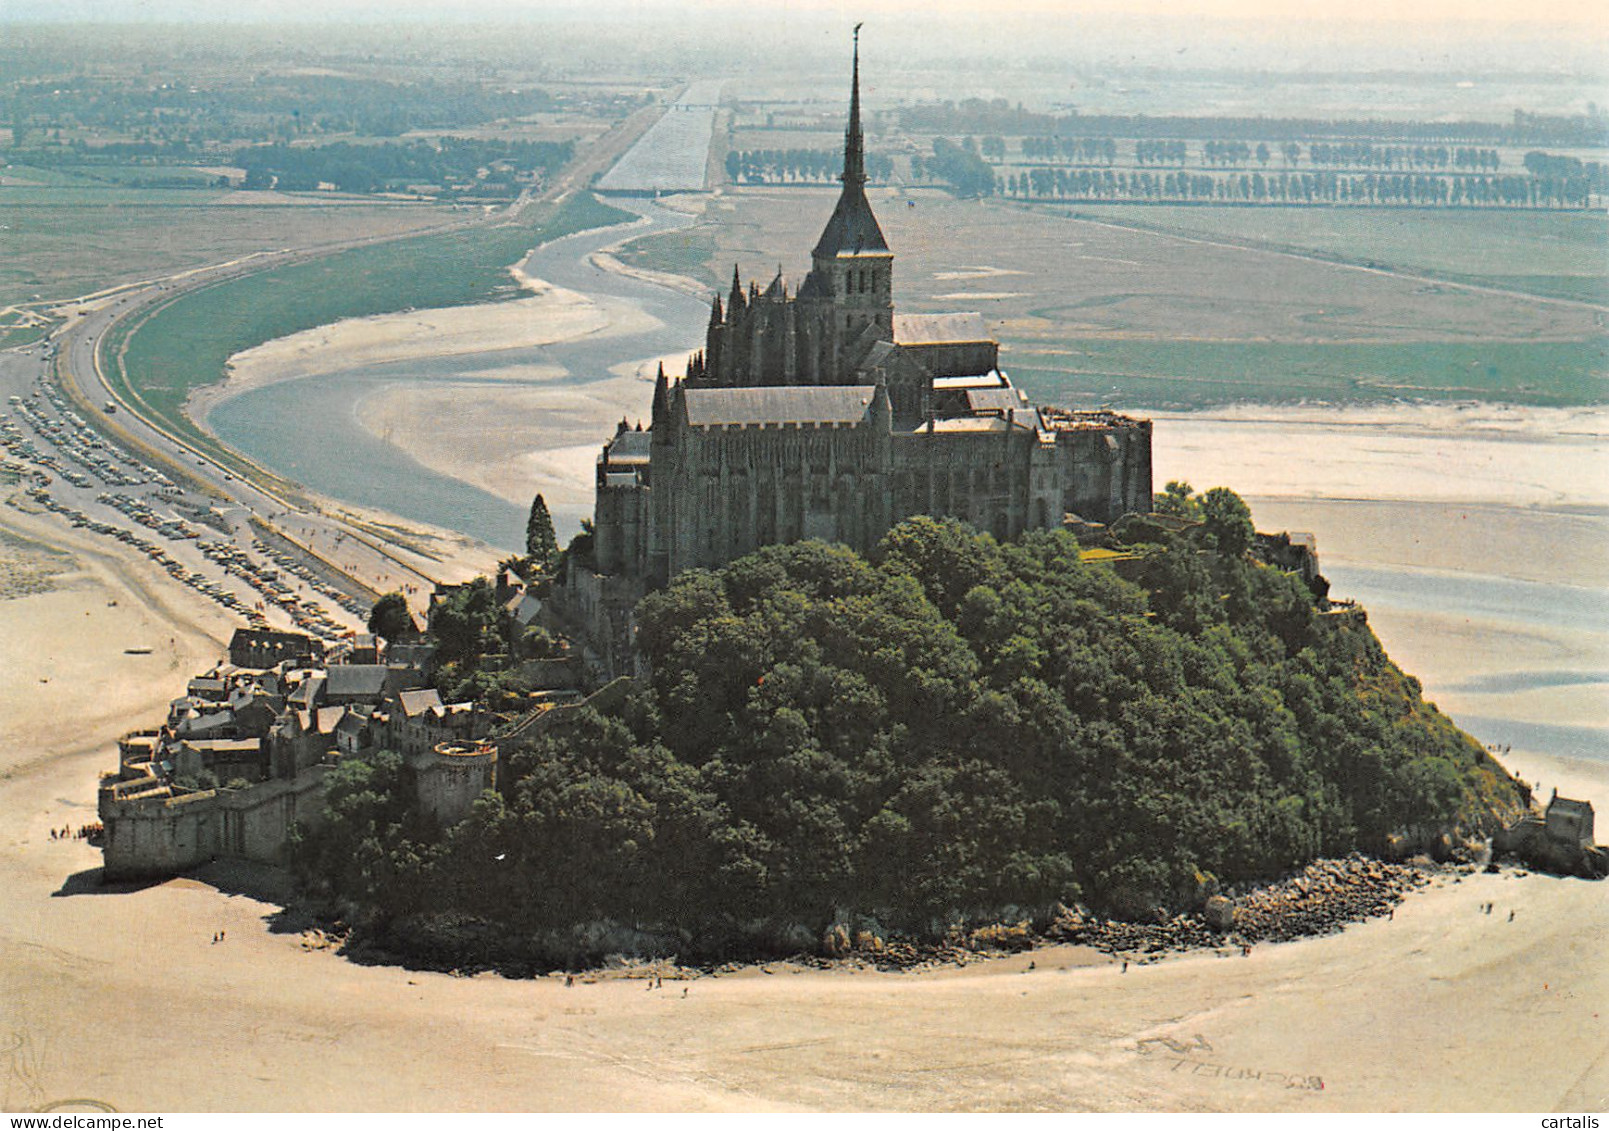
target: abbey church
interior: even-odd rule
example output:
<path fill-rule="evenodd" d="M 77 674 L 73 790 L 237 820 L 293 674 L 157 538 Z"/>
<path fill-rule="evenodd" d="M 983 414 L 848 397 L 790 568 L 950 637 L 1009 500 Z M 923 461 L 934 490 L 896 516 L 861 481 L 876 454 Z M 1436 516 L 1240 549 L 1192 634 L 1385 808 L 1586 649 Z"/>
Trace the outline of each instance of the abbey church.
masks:
<path fill-rule="evenodd" d="M 916 514 L 957 517 L 1002 539 L 1076 519 L 1108 524 L 1126 513 L 1151 509 L 1151 422 L 1107 412 L 1080 412 L 1033 405 L 999 367 L 999 349 L 979 313 L 896 314 L 892 297 L 895 258 L 866 197 L 856 46 L 840 197 L 811 254 L 812 268 L 792 294 L 780 273 L 763 289 L 734 277 L 729 295 L 713 299 L 705 348 L 691 357 L 681 380 L 658 374 L 648 430 L 618 430 L 596 462 L 594 570 L 568 584 L 598 636 L 630 637 L 624 620 L 638 597 L 690 567 L 714 568 L 765 545 L 817 538 L 867 552 L 897 523 Z"/>

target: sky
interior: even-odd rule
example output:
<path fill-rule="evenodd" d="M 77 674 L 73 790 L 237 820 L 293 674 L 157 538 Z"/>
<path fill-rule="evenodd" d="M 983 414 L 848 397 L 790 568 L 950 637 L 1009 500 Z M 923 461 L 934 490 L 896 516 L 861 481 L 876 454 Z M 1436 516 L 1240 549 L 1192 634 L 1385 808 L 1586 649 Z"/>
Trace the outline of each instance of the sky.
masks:
<path fill-rule="evenodd" d="M 1609 4 L 1601 0 L 1349 0 L 981 0 L 229 0 L 0 0 L 0 20 L 194 21 L 451 19 L 465 22 L 586 15 L 598 18 L 659 18 L 699 11 L 715 14 L 742 13 L 748 16 L 860 19 L 886 17 L 990 15 L 1100 18 L 1107 15 L 1178 17 L 1241 21 L 1298 21 L 1325 24 L 1535 24 L 1546 23 L 1609 36 Z"/>
<path fill-rule="evenodd" d="M 1598 105 L 1609 103 L 1609 0 L 583 0 L 0 0 L 0 22 L 116 25 L 298 25 L 344 23 L 406 39 L 411 25 L 447 21 L 472 37 L 478 25 L 524 24 L 526 31 L 497 40 L 505 46 L 551 28 L 594 31 L 597 51 L 618 45 L 640 63 L 644 50 L 662 52 L 670 68 L 743 71 L 763 65 L 811 69 L 841 57 L 852 24 L 865 20 L 867 52 L 917 68 L 956 65 L 971 71 L 969 89 L 985 87 L 998 65 L 1023 71 L 1066 66 L 1300 74 L 1408 71 L 1475 79 L 1502 74 L 1564 74 L 1585 82 Z"/>

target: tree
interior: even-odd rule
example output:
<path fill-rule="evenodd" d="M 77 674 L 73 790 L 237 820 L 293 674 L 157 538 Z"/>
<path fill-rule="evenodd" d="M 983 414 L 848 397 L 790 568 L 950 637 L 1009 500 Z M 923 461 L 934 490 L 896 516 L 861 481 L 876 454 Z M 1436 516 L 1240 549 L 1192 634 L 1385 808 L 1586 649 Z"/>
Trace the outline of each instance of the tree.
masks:
<path fill-rule="evenodd" d="M 1227 556 L 1236 557 L 1243 555 L 1253 542 L 1254 530 L 1250 509 L 1236 493 L 1225 487 L 1214 487 L 1201 496 L 1200 505 L 1205 531 L 1219 552 Z"/>
<path fill-rule="evenodd" d="M 437 602 L 430 612 L 430 631 L 437 641 L 436 661 L 440 664 L 465 661 L 474 662 L 485 652 L 495 647 L 500 610 L 496 602 L 493 588 L 486 578 L 479 577 L 455 590 Z"/>
<path fill-rule="evenodd" d="M 372 606 L 367 623 L 370 632 L 389 641 L 395 641 L 413 635 L 417 630 L 405 597 L 400 591 L 383 594 Z"/>
<path fill-rule="evenodd" d="M 470 913 L 525 932 L 626 921 L 682 937 L 702 955 L 765 952 L 782 943 L 772 927 L 876 920 L 880 928 L 928 938 L 949 923 L 1085 899 L 1102 908 L 1179 906 L 1199 897 L 1202 872 L 1230 883 L 1272 875 L 1317 856 L 1376 846 L 1403 827 L 1483 822 L 1514 811 L 1519 792 L 1474 742 L 1422 701 L 1419 685 L 1392 665 L 1365 624 L 1348 619 L 1322 625 L 1300 580 L 1232 551 L 1251 526 L 1245 503 L 1224 487 L 1197 496 L 1177 482 L 1163 496 L 1199 505 L 1204 524 L 1147 552 L 1134 581 L 1089 560 L 1070 531 L 1037 531 L 1005 544 L 951 519 L 914 518 L 890 531 L 873 560 L 818 542 L 768 547 L 716 571 L 688 570 L 638 605 L 639 643 L 650 674 L 613 707 L 581 710 L 505 748 L 497 793 L 482 796 L 468 820 L 443 833 L 421 809 L 404 760 L 384 753 L 344 761 L 330 774 L 324 823 L 301 838 L 296 860 L 333 893 L 384 913 Z M 496 610 L 483 580 L 440 600 L 432 621 L 446 648 L 463 652 L 463 692 L 497 700 L 514 676 L 476 663 Z M 573 942 L 554 961 L 574 962 Z"/>
<path fill-rule="evenodd" d="M 1190 484 L 1185 481 L 1169 481 L 1166 485 L 1164 491 L 1154 496 L 1153 506 L 1155 513 L 1194 520 L 1199 520 L 1202 516 L 1200 499 L 1194 495 Z"/>
<path fill-rule="evenodd" d="M 556 564 L 559 556 L 559 549 L 550 514 L 542 494 L 538 493 L 533 500 L 528 519 L 526 535 L 526 552 L 534 568 L 541 572 L 550 572 Z"/>

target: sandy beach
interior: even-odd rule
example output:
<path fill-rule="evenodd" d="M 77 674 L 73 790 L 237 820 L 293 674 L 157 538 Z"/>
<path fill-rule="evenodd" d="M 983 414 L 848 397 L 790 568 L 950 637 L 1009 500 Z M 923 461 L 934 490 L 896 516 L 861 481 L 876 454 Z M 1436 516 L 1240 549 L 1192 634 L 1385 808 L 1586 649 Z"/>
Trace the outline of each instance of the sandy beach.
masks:
<path fill-rule="evenodd" d="M 341 321 L 276 339 L 233 356 L 225 381 L 197 390 L 186 403 L 185 412 L 201 424 L 218 403 L 253 388 L 283 381 L 404 361 L 465 357 L 505 350 L 525 349 L 596 332 L 628 318 L 630 311 L 611 310 L 587 297 L 516 273 L 516 278 L 532 294 L 509 302 L 396 313 Z M 485 380 L 493 370 L 477 374 Z"/>
<path fill-rule="evenodd" d="M 1249 958 L 1203 954 L 1128 969 L 1068 947 L 916 975 L 771 966 L 728 976 L 668 980 L 658 991 L 635 979 L 520 982 L 351 965 L 279 915 L 277 906 L 234 893 L 228 870 L 168 882 L 132 890 L 97 887 L 98 854 L 79 841 L 51 841 L 47 830 L 88 819 L 94 774 L 107 767 L 118 718 L 60 734 L 43 714 L 24 722 L 38 756 L 22 762 L 15 742 L 5 748 L 0 803 L 12 818 L 0 848 L 0 1017 L 10 1059 L 0 1106 L 13 1111 L 88 1098 L 125 1110 L 883 1110 L 1600 1110 L 1609 1096 L 1609 1072 L 1602 1057 L 1609 979 L 1595 943 L 1609 928 L 1602 886 L 1511 872 L 1442 879 L 1401 906 L 1393 919 L 1354 926 L 1339 936 L 1256 949 Z M 183 609 L 158 609 L 110 578 L 77 589 L 86 601 L 117 591 L 131 613 L 176 624 L 190 662 L 202 657 L 210 641 Z M 1531 757 L 1522 771 L 1609 801 L 1604 767 Z M 81 609 L 0 601 L 0 633 L 24 621 L 46 637 L 74 625 Z M 175 690 L 167 671 L 120 677 L 130 719 L 149 718 Z"/>

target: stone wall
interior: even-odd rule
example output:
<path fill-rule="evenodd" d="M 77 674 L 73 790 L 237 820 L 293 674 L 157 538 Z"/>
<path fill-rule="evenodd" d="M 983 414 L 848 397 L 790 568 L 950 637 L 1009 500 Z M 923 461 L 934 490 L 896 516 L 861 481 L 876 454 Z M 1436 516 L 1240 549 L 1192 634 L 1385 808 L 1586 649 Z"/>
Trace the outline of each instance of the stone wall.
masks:
<path fill-rule="evenodd" d="M 321 817 L 326 767 L 319 765 L 291 780 L 275 780 L 239 790 L 213 790 L 170 796 L 165 792 L 122 799 L 116 785 L 134 784 L 104 782 L 99 797 L 99 817 L 105 829 L 103 848 L 104 877 L 113 880 L 172 875 L 223 856 L 280 864 L 293 822 L 314 825 Z"/>
<path fill-rule="evenodd" d="M 473 804 L 485 791 L 494 788 L 498 757 L 497 746 L 487 742 L 450 742 L 440 744 L 431 751 L 409 757 L 408 764 L 414 771 L 417 795 L 421 807 L 446 828 L 469 816 Z"/>
<path fill-rule="evenodd" d="M 670 577 L 690 567 L 716 568 L 759 547 L 811 538 L 844 543 L 864 552 L 888 530 L 886 431 L 870 425 L 785 427 L 683 428 L 665 474 L 661 474 L 657 449 L 654 491 L 667 493 L 664 512 L 669 524 L 662 537 Z"/>

